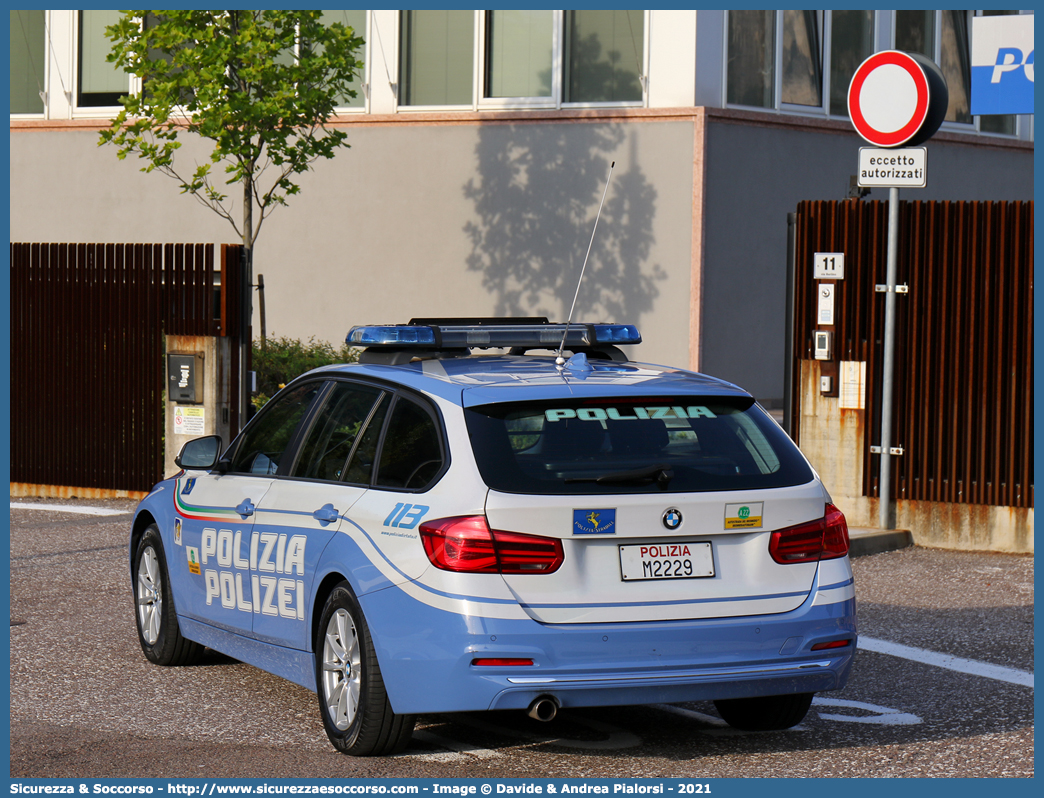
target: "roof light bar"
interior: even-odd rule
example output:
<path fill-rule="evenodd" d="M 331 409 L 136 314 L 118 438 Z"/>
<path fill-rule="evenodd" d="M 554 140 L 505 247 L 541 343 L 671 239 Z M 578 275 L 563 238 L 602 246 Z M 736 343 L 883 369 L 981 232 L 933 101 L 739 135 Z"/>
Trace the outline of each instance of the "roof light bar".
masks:
<path fill-rule="evenodd" d="M 625 345 L 641 343 L 641 336 L 635 325 L 619 324 L 570 324 L 567 329 L 566 324 L 458 324 L 356 326 L 351 328 L 346 339 L 347 344 L 370 347 L 465 348 L 497 348 L 556 349 L 566 333 L 566 349 L 597 347 L 604 344 Z"/>

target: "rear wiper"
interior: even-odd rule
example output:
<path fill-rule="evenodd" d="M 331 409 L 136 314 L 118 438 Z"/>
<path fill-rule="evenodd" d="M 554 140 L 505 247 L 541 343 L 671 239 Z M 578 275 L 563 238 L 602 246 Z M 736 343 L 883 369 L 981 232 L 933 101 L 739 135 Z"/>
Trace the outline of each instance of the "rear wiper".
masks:
<path fill-rule="evenodd" d="M 626 483 L 639 484 L 657 483 L 661 489 L 665 489 L 674 477 L 674 470 L 666 465 L 656 465 L 634 470 L 614 472 L 595 477 L 570 477 L 563 480 L 565 484 L 576 483 L 620 484 Z"/>

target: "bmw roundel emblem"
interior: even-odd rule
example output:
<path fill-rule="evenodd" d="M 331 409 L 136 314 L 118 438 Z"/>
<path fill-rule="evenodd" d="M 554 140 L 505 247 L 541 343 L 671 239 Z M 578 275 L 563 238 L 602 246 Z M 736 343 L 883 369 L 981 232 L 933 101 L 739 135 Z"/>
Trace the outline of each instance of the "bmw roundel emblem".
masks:
<path fill-rule="evenodd" d="M 682 521 L 682 514 L 677 508 L 670 508 L 663 513 L 662 522 L 665 527 L 670 530 L 674 530 L 678 528 Z"/>

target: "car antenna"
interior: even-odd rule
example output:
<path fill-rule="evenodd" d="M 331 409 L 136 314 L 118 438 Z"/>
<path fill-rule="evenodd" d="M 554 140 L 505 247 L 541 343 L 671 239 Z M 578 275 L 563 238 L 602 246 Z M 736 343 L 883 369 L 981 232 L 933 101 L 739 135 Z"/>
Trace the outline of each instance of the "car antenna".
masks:
<path fill-rule="evenodd" d="M 613 169 L 615 166 L 615 160 L 611 164 L 597 213 L 587 253 L 585 257 L 569 314 L 563 333 L 562 340 L 556 356 L 555 362 L 557 367 L 561 368 L 566 362 L 562 355 L 575 306 L 586 267 L 592 247 L 600 215 L 611 179 Z"/>

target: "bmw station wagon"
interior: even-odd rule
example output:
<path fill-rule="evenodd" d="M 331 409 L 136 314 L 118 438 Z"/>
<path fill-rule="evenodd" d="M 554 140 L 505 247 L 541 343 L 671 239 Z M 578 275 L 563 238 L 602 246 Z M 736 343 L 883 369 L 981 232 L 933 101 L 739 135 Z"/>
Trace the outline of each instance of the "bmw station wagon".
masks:
<path fill-rule="evenodd" d="M 316 369 L 287 384 L 224 451 L 216 435 L 188 442 L 177 459 L 181 472 L 157 484 L 136 510 L 128 546 L 140 644 L 148 660 L 161 665 L 187 665 L 210 648 L 316 691 L 324 728 L 336 749 L 351 755 L 385 755 L 406 748 L 418 714 L 519 709 L 542 721 L 573 707 L 712 701 L 727 723 L 745 730 L 783 729 L 802 721 L 816 692 L 843 688 L 856 651 L 856 613 L 846 520 L 796 446 L 750 394 L 731 384 L 691 371 L 631 362 L 619 347 L 642 341 L 633 325 L 469 319 L 352 328 L 347 342 L 364 348 L 358 363 Z"/>

